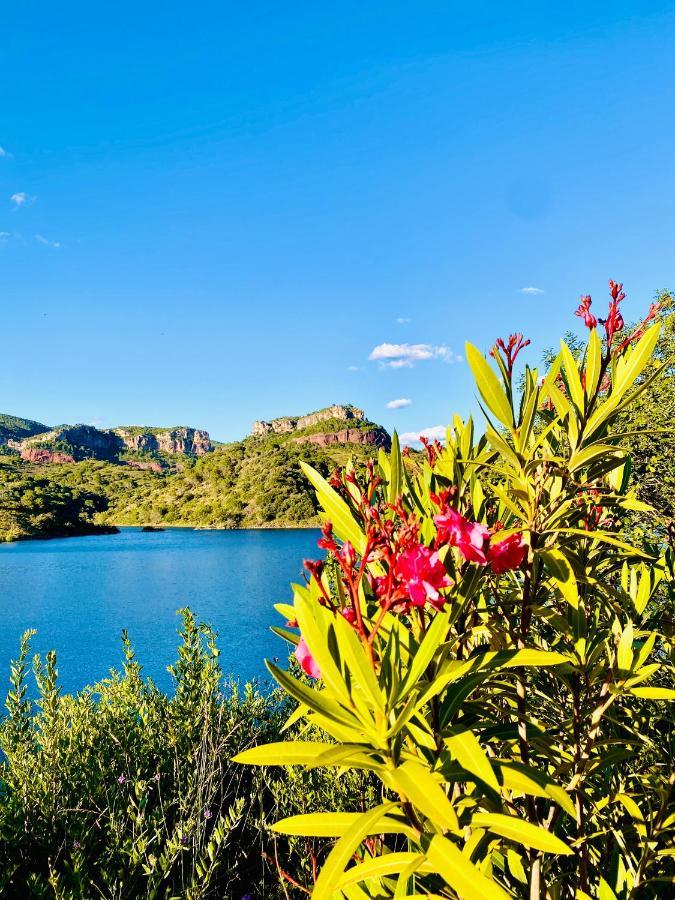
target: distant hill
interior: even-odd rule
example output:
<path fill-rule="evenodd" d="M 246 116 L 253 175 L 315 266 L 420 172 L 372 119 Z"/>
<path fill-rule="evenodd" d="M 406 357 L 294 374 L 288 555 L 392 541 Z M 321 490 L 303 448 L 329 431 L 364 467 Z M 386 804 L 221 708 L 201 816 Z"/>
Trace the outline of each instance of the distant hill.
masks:
<path fill-rule="evenodd" d="M 49 427 L 39 422 L 7 414 L 0 413 L 0 445 L 6 445 L 8 440 L 13 440 L 20 441 L 32 436 L 48 431 Z"/>
<path fill-rule="evenodd" d="M 242 440 L 222 445 L 213 444 L 206 432 L 184 427 L 169 429 L 133 426 L 102 430 L 87 426 L 63 426 L 28 437 L 15 446 L 14 456 L 0 458 L 0 491 L 11 482 L 13 497 L 30 489 L 30 479 L 40 479 L 41 502 L 47 503 L 50 496 L 62 498 L 65 491 L 88 498 L 93 523 L 104 525 L 178 525 L 198 527 L 294 527 L 318 524 L 318 513 L 314 493 L 302 472 L 300 462 L 305 460 L 325 475 L 352 459 L 357 467 L 391 444 L 386 429 L 368 420 L 362 411 L 350 406 L 332 406 L 308 415 L 255 423 L 252 434 Z M 6 519 L 0 522 L 0 536 L 32 536 L 36 529 L 31 523 L 31 535 Z"/>

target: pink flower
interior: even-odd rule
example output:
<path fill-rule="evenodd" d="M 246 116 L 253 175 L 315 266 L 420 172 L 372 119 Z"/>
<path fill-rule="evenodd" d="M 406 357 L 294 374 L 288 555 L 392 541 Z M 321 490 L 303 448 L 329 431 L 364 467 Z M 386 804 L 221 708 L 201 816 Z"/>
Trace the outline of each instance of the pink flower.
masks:
<path fill-rule="evenodd" d="M 596 327 L 598 321 L 595 315 L 589 310 L 592 303 L 591 296 L 589 295 L 581 296 L 581 301 L 579 306 L 575 313 L 575 315 L 583 319 L 586 326 L 591 329 Z"/>
<path fill-rule="evenodd" d="M 483 565 L 487 565 L 487 559 L 484 548 L 485 544 L 489 537 L 489 532 L 486 526 L 476 522 L 471 522 L 455 510 L 448 507 L 444 512 L 434 517 L 434 521 L 438 528 L 438 539 L 440 543 L 447 543 L 458 548 L 465 559 Z"/>
<path fill-rule="evenodd" d="M 618 307 L 618 301 L 610 301 L 607 319 L 604 322 L 608 342 L 610 345 L 615 334 L 624 329 L 624 321 L 621 313 Z"/>
<path fill-rule="evenodd" d="M 301 638 L 295 650 L 295 656 L 304 672 L 312 678 L 317 679 L 321 678 L 321 672 L 308 647 L 304 639 L 305 638 Z"/>
<path fill-rule="evenodd" d="M 393 574 L 404 583 L 413 606 L 422 606 L 428 601 L 440 608 L 445 601 L 439 593 L 439 589 L 452 586 L 452 582 L 447 573 L 436 551 L 421 545 L 414 545 L 403 551 L 396 561 Z"/>
<path fill-rule="evenodd" d="M 351 607 L 346 607 L 341 610 L 342 615 L 348 623 L 353 625 L 356 620 L 356 614 L 355 610 Z"/>
<path fill-rule="evenodd" d="M 521 533 L 513 534 L 497 542 L 490 545 L 487 556 L 488 561 L 493 571 L 498 574 L 517 568 L 521 565 L 527 553 L 527 547 Z"/>

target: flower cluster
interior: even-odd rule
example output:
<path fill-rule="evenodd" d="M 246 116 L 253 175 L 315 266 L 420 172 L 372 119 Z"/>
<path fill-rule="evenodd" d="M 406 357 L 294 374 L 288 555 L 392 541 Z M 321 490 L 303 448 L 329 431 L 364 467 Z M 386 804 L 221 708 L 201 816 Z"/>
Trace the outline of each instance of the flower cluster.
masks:
<path fill-rule="evenodd" d="M 452 487 L 431 496 L 441 511 L 433 519 L 437 531 L 430 546 L 421 539 L 422 520 L 405 507 L 400 499 L 388 504 L 377 490 L 381 481 L 368 466 L 364 486 L 352 473 L 334 474 L 332 484 L 354 508 L 364 526 L 365 548 L 358 554 L 350 541 L 337 542 L 330 521 L 324 524 L 318 546 L 326 552 L 326 560 L 305 560 L 309 581 L 314 584 L 320 604 L 346 619 L 354 627 L 368 648 L 385 615 L 390 612 L 409 617 L 416 610 L 433 612 L 443 608 L 455 584 L 443 560 L 449 548 L 456 548 L 465 562 L 489 567 L 493 573 L 500 574 L 519 567 L 525 559 L 527 547 L 521 533 L 514 534 L 495 540 L 500 524 L 491 530 L 485 525 L 465 519 L 450 503 L 456 501 L 457 491 Z M 303 671 L 312 678 L 321 678 L 321 672 L 302 636 L 294 653 Z M 379 611 L 372 622 L 364 620 L 363 598 L 375 604 Z M 337 580 L 340 585 L 339 590 L 330 590 Z"/>
<path fill-rule="evenodd" d="M 501 338 L 497 339 L 496 343 L 489 354 L 498 361 L 502 354 L 505 366 L 509 381 L 511 380 L 516 359 L 521 351 L 531 343 L 530 339 L 525 339 L 522 333 L 516 333 L 510 335 L 507 342 Z"/>
<path fill-rule="evenodd" d="M 527 546 L 521 533 L 515 533 L 496 541 L 490 541 L 490 530 L 483 524 L 470 521 L 453 508 L 444 504 L 441 498 L 435 496 L 431 497 L 441 508 L 441 513 L 433 517 L 438 529 L 437 543 L 456 547 L 465 560 L 484 566 L 489 566 L 496 575 L 519 567 L 525 559 L 527 552 Z"/>
<path fill-rule="evenodd" d="M 590 329 L 594 329 L 599 322 L 604 325 L 608 350 L 611 350 L 614 337 L 625 328 L 624 319 L 619 306 L 626 296 L 622 283 L 609 279 L 610 300 L 606 319 L 599 319 L 591 311 L 592 300 L 590 295 L 583 295 L 575 315 L 583 319 L 586 326 Z M 647 315 L 639 327 L 617 347 L 615 353 L 620 353 L 630 344 L 642 337 L 646 325 L 655 318 L 661 306 L 657 303 L 652 303 Z"/>

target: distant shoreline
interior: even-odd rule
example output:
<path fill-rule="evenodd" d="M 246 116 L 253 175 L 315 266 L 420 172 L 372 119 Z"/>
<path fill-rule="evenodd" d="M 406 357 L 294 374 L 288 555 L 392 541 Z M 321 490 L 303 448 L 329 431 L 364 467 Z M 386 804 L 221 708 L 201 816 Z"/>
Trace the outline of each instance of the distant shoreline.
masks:
<path fill-rule="evenodd" d="M 60 539 L 86 537 L 93 537 L 120 534 L 122 529 L 132 529 L 140 533 L 155 534 L 167 531 L 230 531 L 235 532 L 262 531 L 291 531 L 310 530 L 315 531 L 320 529 L 320 523 L 315 524 L 291 525 L 269 525 L 240 527 L 222 526 L 199 526 L 183 524 L 172 525 L 117 524 L 105 525 L 82 531 L 50 534 L 42 534 L 21 536 L 10 540 L 0 540 L 0 547 L 11 544 Z M 144 528 L 150 529 L 144 532 Z"/>

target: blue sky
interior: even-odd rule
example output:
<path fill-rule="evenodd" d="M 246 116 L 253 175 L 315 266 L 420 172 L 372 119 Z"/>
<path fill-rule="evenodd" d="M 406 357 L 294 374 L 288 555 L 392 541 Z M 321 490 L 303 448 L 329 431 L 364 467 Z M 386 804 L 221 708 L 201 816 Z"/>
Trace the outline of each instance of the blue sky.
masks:
<path fill-rule="evenodd" d="M 332 402 L 354 402 L 387 427 L 414 433 L 476 408 L 470 376 L 462 355 L 467 338 L 486 350 L 497 336 L 520 329 L 533 339 L 530 359 L 578 321 L 571 316 L 580 293 L 590 292 L 603 305 L 608 276 L 626 282 L 628 317 L 637 316 L 656 289 L 675 285 L 675 3 L 650 3 L 312 3 L 51 3 L 26 1 L 5 7 L 0 45 L 0 298 L 3 322 L 0 409 L 49 422 L 194 424 L 223 440 L 243 436 L 254 418 L 304 412 Z"/>

